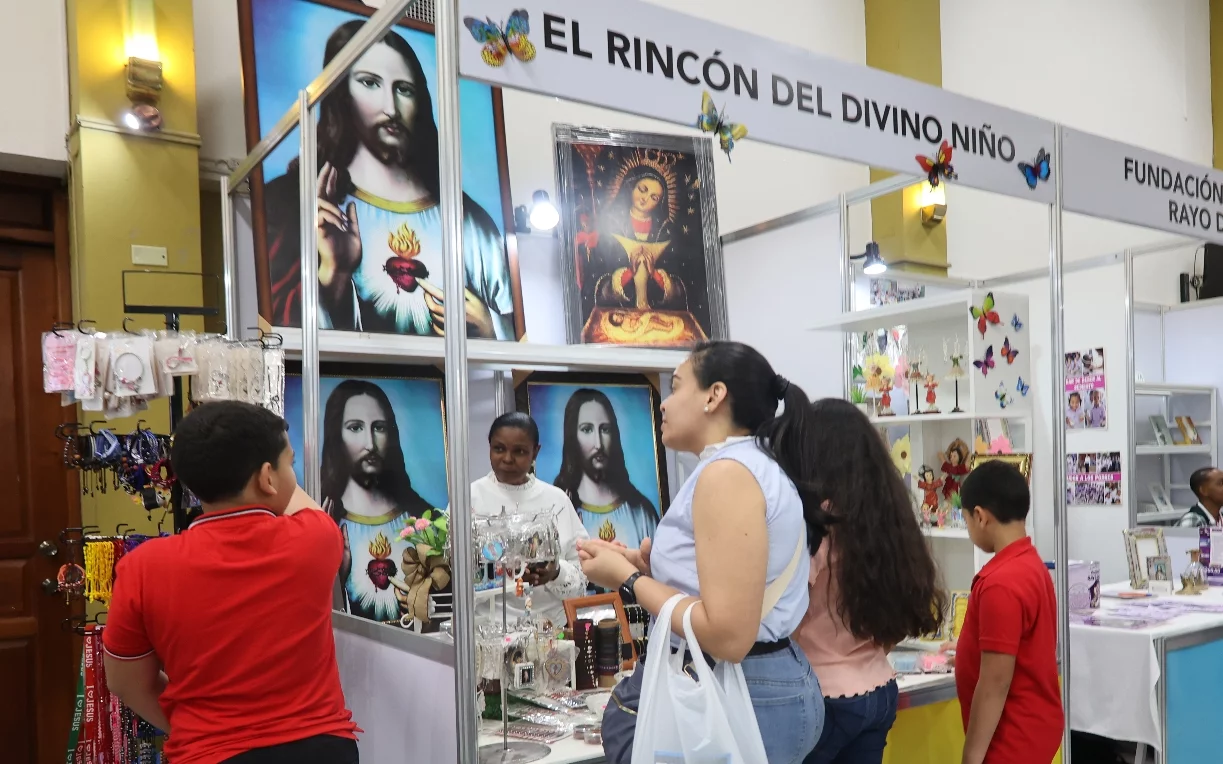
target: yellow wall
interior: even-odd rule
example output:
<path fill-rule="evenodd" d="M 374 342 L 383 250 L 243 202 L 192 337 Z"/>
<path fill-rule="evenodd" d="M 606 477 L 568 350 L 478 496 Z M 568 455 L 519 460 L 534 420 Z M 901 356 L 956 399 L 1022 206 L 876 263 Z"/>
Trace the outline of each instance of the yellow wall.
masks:
<path fill-rule="evenodd" d="M 119 328 L 124 318 L 122 271 L 132 270 L 131 245 L 165 246 L 169 265 L 160 271 L 201 271 L 200 204 L 192 0 L 155 0 L 157 39 L 165 83 L 159 103 L 165 132 L 147 137 L 117 127 L 129 105 L 126 94 L 125 0 L 67 0 L 70 99 L 74 128 L 70 137 L 74 307 L 76 319 L 93 319 L 102 330 Z M 126 493 L 113 491 L 104 496 L 85 497 L 82 504 L 83 521 L 109 531 L 120 522 L 151 532 L 161 514 L 153 513 L 153 523 Z M 128 299 L 133 303 L 200 305 L 202 300 L 200 279 L 167 276 L 130 279 Z M 169 403 L 156 400 L 141 416 L 153 430 L 164 433 L 169 429 Z M 161 316 L 136 317 L 130 326 L 157 328 L 164 322 Z M 116 432 L 131 432 L 136 418 L 112 422 Z M 184 320 L 186 328 L 203 328 L 199 318 Z M 83 423 L 90 421 L 92 415 L 80 411 Z"/>
<path fill-rule="evenodd" d="M 1216 168 L 1223 168 L 1223 0 L 1210 0 L 1209 6 L 1210 72 L 1213 130 L 1213 163 Z"/>
<path fill-rule="evenodd" d="M 865 0 L 866 35 L 866 62 L 868 66 L 941 87 L 941 37 L 939 0 Z M 879 244 L 882 255 L 895 269 L 945 274 L 947 266 L 946 222 L 930 227 L 923 225 L 920 218 L 920 186 L 913 186 L 902 191 L 872 200 L 873 239 Z M 883 179 L 894 173 L 871 169 L 871 182 Z"/>

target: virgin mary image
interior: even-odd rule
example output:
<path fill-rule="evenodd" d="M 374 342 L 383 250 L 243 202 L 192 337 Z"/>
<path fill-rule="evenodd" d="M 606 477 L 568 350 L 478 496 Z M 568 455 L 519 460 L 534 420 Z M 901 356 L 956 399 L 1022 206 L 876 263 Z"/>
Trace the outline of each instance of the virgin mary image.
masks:
<path fill-rule="evenodd" d="M 583 280 L 582 300 L 585 317 L 581 340 L 588 343 L 685 347 L 707 339 L 707 333 L 695 314 L 689 296 L 695 292 L 704 303 L 704 267 L 697 200 L 701 187 L 693 172 L 683 165 L 692 162 L 687 154 L 656 149 L 604 150 L 596 155 L 593 146 L 575 145 L 578 155 L 588 162 L 595 219 L 587 213 L 578 216 L 584 231 L 578 235 L 577 250 Z"/>

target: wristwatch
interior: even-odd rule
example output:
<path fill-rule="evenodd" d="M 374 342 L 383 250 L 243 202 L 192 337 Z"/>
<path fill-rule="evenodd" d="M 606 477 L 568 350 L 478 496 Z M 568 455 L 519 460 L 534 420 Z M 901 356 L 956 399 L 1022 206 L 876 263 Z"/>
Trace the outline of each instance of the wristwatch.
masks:
<path fill-rule="evenodd" d="M 623 604 L 636 604 L 637 601 L 634 589 L 635 583 L 644 575 L 640 572 L 635 572 L 621 584 L 618 590 L 620 594 Z"/>

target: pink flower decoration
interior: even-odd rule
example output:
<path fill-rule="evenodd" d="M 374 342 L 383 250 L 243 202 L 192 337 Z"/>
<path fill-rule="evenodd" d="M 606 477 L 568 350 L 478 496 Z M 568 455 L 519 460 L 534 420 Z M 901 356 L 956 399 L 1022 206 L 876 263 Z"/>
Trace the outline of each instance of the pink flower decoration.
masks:
<path fill-rule="evenodd" d="M 430 524 L 428 520 L 421 518 L 422 519 L 417 519 L 414 526 L 416 531 L 423 531 L 428 528 Z"/>
<path fill-rule="evenodd" d="M 410 534 L 412 530 L 410 527 L 405 527 L 400 531 L 399 535 L 401 539 L 407 539 Z"/>
<path fill-rule="evenodd" d="M 1008 454 L 1012 453 L 1012 444 L 1008 437 L 1004 435 L 1000 435 L 992 440 L 989 447 L 989 452 L 993 454 Z"/>

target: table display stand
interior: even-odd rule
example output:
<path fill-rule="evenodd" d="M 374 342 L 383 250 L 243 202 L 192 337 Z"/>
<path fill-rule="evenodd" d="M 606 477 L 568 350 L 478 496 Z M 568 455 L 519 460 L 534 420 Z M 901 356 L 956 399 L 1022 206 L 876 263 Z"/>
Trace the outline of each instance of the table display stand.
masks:
<path fill-rule="evenodd" d="M 1147 498 L 1137 505 L 1136 524 L 1147 525 L 1176 522 L 1196 500 L 1188 485 L 1188 475 L 1198 468 L 1218 463 L 1217 440 L 1214 433 L 1217 416 L 1216 387 L 1138 382 L 1134 386 L 1135 403 L 1133 429 L 1145 435 L 1136 441 L 1133 464 L 1139 472 L 1138 493 Z M 1175 442 L 1182 437 L 1176 421 L 1176 417 L 1189 417 L 1201 440 L 1200 444 Z M 1162 418 L 1172 437 L 1161 436 L 1152 422 L 1152 417 Z"/>

